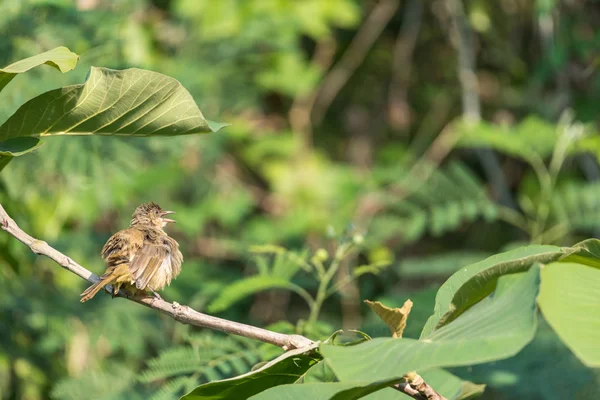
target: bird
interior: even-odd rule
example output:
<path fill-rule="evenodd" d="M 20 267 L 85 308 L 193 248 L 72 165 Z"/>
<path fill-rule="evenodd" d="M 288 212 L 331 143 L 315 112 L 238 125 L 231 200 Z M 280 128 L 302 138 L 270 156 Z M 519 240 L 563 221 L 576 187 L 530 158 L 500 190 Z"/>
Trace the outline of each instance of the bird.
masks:
<path fill-rule="evenodd" d="M 110 237 L 102 249 L 101 254 L 107 265 L 105 273 L 101 276 L 99 281 L 93 284 L 82 293 L 80 301 L 85 302 L 89 300 L 106 285 L 112 284 L 112 290 L 111 294 L 114 298 L 122 287 L 131 290 L 134 294 L 148 290 L 152 292 L 156 298 L 161 299 L 157 292 L 161 290 L 180 274 L 183 261 L 183 256 L 179 248 L 178 242 L 169 236 L 163 229 L 168 224 L 176 221 L 165 217 L 175 212 L 171 211 L 163 211 L 159 205 L 153 202 L 140 204 L 134 211 L 129 228 L 120 231 Z"/>

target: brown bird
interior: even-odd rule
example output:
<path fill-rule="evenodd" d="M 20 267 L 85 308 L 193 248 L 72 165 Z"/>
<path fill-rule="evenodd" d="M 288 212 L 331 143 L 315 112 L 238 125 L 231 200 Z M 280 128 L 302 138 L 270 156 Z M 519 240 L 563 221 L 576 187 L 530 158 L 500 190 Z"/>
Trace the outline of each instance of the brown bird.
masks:
<path fill-rule="evenodd" d="M 100 289 L 109 284 L 113 284 L 112 297 L 116 296 L 122 286 L 135 292 L 149 290 L 157 297 L 161 297 L 155 292 L 161 290 L 166 286 L 180 273 L 183 260 L 177 241 L 170 237 L 163 230 L 167 223 L 175 221 L 164 216 L 175 213 L 171 211 L 163 211 L 157 204 L 150 202 L 137 207 L 133 215 L 129 228 L 118 232 L 111 237 L 104 246 L 101 254 L 107 263 L 107 269 L 98 282 L 92 285 L 81 294 L 81 302 L 89 301 Z"/>

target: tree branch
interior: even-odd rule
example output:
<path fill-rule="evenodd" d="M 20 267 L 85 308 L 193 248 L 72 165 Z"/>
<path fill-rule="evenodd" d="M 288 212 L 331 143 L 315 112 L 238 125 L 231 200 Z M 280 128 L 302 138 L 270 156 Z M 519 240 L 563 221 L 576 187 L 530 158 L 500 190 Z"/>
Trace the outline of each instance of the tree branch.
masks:
<path fill-rule="evenodd" d="M 404 378 L 405 382 L 394 385 L 393 387 L 415 399 L 422 400 L 447 400 L 446 398 L 435 391 L 432 387 L 427 384 L 421 376 L 414 372 L 412 372 L 405 375 Z"/>
<path fill-rule="evenodd" d="M 118 296 L 159 311 L 182 323 L 250 338 L 281 347 L 285 350 L 298 349 L 308 346 L 314 343 L 309 339 L 300 335 L 287 335 L 244 324 L 222 319 L 198 312 L 189 307 L 175 302 L 171 303 L 153 297 L 143 296 L 133 296 L 121 290 Z M 15 221 L 9 216 L 0 203 L 0 227 L 27 246 L 36 254 L 48 257 L 67 270 L 92 283 L 96 283 L 100 278 L 79 264 L 69 257 L 50 246 L 45 242 L 34 238 L 19 228 Z M 110 286 L 104 289 L 110 292 Z"/>

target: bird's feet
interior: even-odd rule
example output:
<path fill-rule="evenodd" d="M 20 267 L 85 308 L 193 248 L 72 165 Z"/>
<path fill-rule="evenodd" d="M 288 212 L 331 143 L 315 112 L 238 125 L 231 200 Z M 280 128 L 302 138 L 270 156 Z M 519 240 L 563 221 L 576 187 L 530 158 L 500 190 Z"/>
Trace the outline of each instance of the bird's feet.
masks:
<path fill-rule="evenodd" d="M 154 299 L 159 300 L 163 300 L 161 296 L 153 289 L 149 287 L 148 288 L 152 293 L 154 297 Z"/>

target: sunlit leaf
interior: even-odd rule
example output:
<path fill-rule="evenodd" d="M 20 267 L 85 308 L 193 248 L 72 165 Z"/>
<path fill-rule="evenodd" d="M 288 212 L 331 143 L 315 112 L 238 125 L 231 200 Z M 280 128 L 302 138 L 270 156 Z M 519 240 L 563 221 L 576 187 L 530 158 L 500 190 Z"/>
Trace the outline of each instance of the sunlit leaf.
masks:
<path fill-rule="evenodd" d="M 71 51 L 67 48 L 61 46 L 48 51 L 16 62 L 4 68 L 0 69 L 0 92 L 17 74 L 25 72 L 35 67 L 46 64 L 51 66 L 64 73 L 73 69 L 77 63 L 79 56 Z"/>
<path fill-rule="evenodd" d="M 550 325 L 564 342 L 577 356 L 583 363 L 591 367 L 600 367 L 600 342 L 597 337 L 600 330 L 600 269 L 581 264 L 556 262 L 545 266 L 541 274 L 542 282 L 540 294 L 538 301 L 541 311 Z"/>
<path fill-rule="evenodd" d="M 212 132 L 224 125 L 213 123 L 209 124 L 187 90 L 175 79 L 156 72 L 137 69 L 117 70 L 93 67 L 85 84 L 73 85 L 47 92 L 27 102 L 0 127 L 0 143 L 11 138 L 26 137 L 42 137 L 54 135 L 107 135 L 130 136 L 170 136 Z M 22 149 L 21 154 L 27 151 Z"/>

